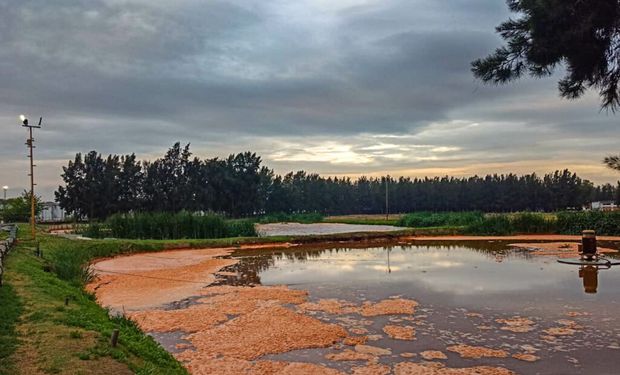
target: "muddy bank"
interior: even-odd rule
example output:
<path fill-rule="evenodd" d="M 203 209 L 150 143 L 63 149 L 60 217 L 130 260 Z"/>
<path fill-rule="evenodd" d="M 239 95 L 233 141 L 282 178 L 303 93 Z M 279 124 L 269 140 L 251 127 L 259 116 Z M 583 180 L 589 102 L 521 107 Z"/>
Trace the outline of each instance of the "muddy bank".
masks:
<path fill-rule="evenodd" d="M 582 343 L 615 351 L 616 344 L 589 326 L 589 309 L 564 302 L 567 295 L 557 296 L 562 303 L 556 317 L 543 318 L 533 305 L 522 311 L 510 304 L 500 310 L 490 310 L 481 289 L 473 295 L 477 284 L 503 294 L 511 290 L 511 274 L 506 266 L 517 256 L 522 258 L 521 265 L 533 262 L 547 269 L 556 266 L 556 261 L 530 255 L 535 251 L 528 246 L 551 236 L 513 236 L 507 237 L 487 237 L 491 250 L 460 248 L 451 241 L 439 246 L 447 256 L 432 252 L 435 245 L 410 246 L 398 244 L 414 242 L 401 238 L 375 250 L 379 258 L 361 248 L 369 244 L 342 244 L 326 249 L 323 243 L 274 249 L 264 244 L 262 252 L 253 247 L 170 251 L 135 255 L 105 260 L 92 264 L 99 277 L 88 287 L 95 292 L 99 302 L 125 314 L 154 336 L 194 374 L 510 374 L 515 370 L 544 373 L 550 355 L 565 356 L 576 364 L 566 372 L 578 374 L 581 363 L 573 357 Z M 515 282 L 536 281 L 544 274 L 534 265 L 525 274 L 520 267 Z M 501 284 L 475 278 L 490 268 L 501 271 Z M 571 236 L 566 243 L 559 241 L 543 246 L 563 246 L 571 251 L 581 237 Z M 510 241 L 522 241 L 528 252 L 507 250 Z M 441 284 L 449 281 L 440 270 L 448 270 L 462 285 Z M 326 285 L 312 286 L 312 280 L 334 280 Z M 427 293 L 423 283 L 434 286 L 438 292 Z M 398 282 L 400 275 L 421 275 Z M 470 270 L 465 270 L 469 258 L 476 257 Z M 440 306 L 459 297 L 456 306 Z M 370 271 L 382 277 L 371 283 Z M 245 280 L 243 284 L 229 284 L 232 279 Z M 546 303 L 552 294 L 541 293 Z M 539 307 L 546 312 L 551 309 L 544 303 Z M 505 250 L 499 255 L 497 240 Z M 596 322 L 609 322 L 605 315 Z M 391 279 L 383 294 L 382 285 Z M 444 294 L 448 291 L 457 291 L 450 297 Z"/>
<path fill-rule="evenodd" d="M 451 368 L 441 363 L 392 366 L 380 363 L 380 358 L 393 355 L 390 349 L 372 343 L 383 335 L 365 335 L 366 327 L 374 323 L 373 319 L 391 319 L 383 328 L 385 336 L 400 340 L 415 340 L 415 330 L 411 323 L 416 319 L 417 301 L 396 296 L 383 300 L 358 303 L 347 301 L 317 300 L 312 302 L 307 291 L 290 289 L 286 286 L 237 286 L 217 285 L 227 273 L 226 269 L 240 260 L 231 257 L 234 248 L 219 249 L 180 250 L 120 257 L 95 262 L 91 267 L 96 276 L 87 288 L 94 292 L 100 304 L 127 315 L 145 331 L 159 337 L 174 335 L 183 341 L 174 345 L 174 355 L 194 374 L 388 374 L 392 372 L 403 374 L 433 371 L 439 374 L 475 374 L 482 370 L 490 374 L 512 374 L 509 370 L 499 366 Z M 269 356 L 307 349 L 322 349 L 330 351 L 321 363 L 309 363 L 270 359 Z M 315 314 L 329 311 L 337 318 L 329 322 Z M 189 298 L 188 304 L 176 306 L 173 302 Z M 426 357 L 440 357 L 435 353 L 424 353 Z"/>

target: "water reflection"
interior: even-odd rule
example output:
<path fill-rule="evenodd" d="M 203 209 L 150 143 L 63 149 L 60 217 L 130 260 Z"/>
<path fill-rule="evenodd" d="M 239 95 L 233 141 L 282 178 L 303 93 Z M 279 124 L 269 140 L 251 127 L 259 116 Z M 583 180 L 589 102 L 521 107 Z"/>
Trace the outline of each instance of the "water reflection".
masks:
<path fill-rule="evenodd" d="M 579 270 L 579 276 L 583 281 L 583 285 L 585 293 L 593 294 L 597 294 L 598 280 L 598 267 L 596 266 L 586 265 L 588 266 L 581 266 Z"/>
<path fill-rule="evenodd" d="M 227 277 L 226 283 L 237 285 L 260 284 L 270 285 L 279 284 L 312 286 L 320 285 L 345 289 L 361 285 L 368 288 L 389 288 L 397 293 L 405 290 L 410 293 L 461 296 L 468 296 L 472 299 L 514 295 L 515 300 L 536 296 L 541 298 L 558 297 L 582 293 L 595 294 L 598 289 L 598 270 L 584 267 L 578 271 L 584 285 L 575 285 L 573 273 L 579 269 L 558 264 L 553 257 L 532 256 L 528 251 L 511 249 L 506 242 L 486 241 L 459 243 L 434 242 L 414 245 L 399 243 L 370 247 L 362 245 L 336 244 L 331 247 L 308 246 L 262 251 L 240 250 L 232 254 L 241 261 L 228 270 L 237 271 L 238 277 Z M 620 280 L 614 272 L 612 280 Z"/>

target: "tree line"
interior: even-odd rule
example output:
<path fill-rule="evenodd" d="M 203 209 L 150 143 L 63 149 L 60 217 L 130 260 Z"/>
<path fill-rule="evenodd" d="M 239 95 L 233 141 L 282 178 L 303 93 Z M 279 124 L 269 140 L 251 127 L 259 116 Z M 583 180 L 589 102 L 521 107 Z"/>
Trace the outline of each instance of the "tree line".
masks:
<path fill-rule="evenodd" d="M 387 185 L 390 212 L 437 211 L 463 211 L 478 210 L 487 212 L 552 211 L 579 208 L 592 200 L 620 200 L 620 183 L 616 186 L 609 184 L 597 186 L 567 170 L 557 171 L 541 176 L 530 174 L 519 176 L 511 173 L 461 178 L 449 177 L 418 178 L 400 177 L 359 178 L 355 180 L 347 177 L 322 177 L 318 174 L 301 171 L 278 175 L 262 164 L 261 156 L 250 152 L 233 154 L 225 158 L 201 159 L 191 154 L 189 144 L 183 147 L 177 142 L 164 156 L 153 161 L 139 161 L 134 154 L 102 156 L 94 150 L 84 155 L 79 153 L 63 169 L 62 177 L 64 185 L 58 187 L 55 196 L 61 207 L 77 218 L 104 219 L 114 213 L 141 212 L 217 212 L 233 218 L 283 212 L 288 213 L 318 212 L 324 214 L 375 214 L 385 212 L 385 194 Z"/>

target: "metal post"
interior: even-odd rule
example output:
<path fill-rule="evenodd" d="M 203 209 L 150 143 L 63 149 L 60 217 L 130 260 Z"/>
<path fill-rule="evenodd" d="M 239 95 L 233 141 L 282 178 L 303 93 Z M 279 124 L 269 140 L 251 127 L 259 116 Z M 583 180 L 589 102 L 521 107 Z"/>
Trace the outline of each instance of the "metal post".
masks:
<path fill-rule="evenodd" d="M 388 185 L 389 175 L 388 175 L 385 180 L 385 205 L 386 221 L 390 220 L 389 219 L 389 202 L 388 189 Z"/>
<path fill-rule="evenodd" d="M 33 150 L 34 146 L 33 134 L 32 127 L 29 127 L 29 138 L 27 142 L 29 147 L 30 169 L 30 183 L 31 187 L 30 191 L 31 195 L 30 199 L 31 201 L 31 215 L 30 219 L 31 233 L 33 240 L 36 240 L 35 217 L 35 207 L 34 184 L 34 173 Z"/>
<path fill-rule="evenodd" d="M 41 116 L 37 125 L 30 124 L 27 118 L 23 115 L 21 115 L 20 118 L 22 122 L 22 127 L 29 127 L 29 137 L 26 142 L 29 149 L 30 169 L 30 179 L 31 187 L 30 191 L 31 197 L 30 196 L 31 203 L 31 211 L 30 222 L 32 239 L 36 241 L 36 227 L 35 229 L 36 221 L 35 196 L 34 185 L 35 187 L 34 178 L 34 160 L 33 153 L 34 145 L 33 132 L 33 128 L 41 128 L 42 118 Z"/>
<path fill-rule="evenodd" d="M 119 329 L 114 329 L 112 333 L 111 340 L 111 345 L 112 347 L 116 347 L 118 343 L 119 333 Z"/>

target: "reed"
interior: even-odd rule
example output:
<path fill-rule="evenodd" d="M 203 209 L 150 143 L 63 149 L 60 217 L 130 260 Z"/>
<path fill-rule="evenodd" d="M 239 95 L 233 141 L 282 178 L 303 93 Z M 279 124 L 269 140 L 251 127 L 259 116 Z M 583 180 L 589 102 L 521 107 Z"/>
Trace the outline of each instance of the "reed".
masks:
<path fill-rule="evenodd" d="M 247 219 L 233 220 L 227 220 L 222 216 L 210 213 L 206 214 L 183 211 L 176 213 L 159 212 L 153 213 L 116 214 L 109 217 L 104 224 L 91 223 L 85 231 L 85 235 L 95 238 L 110 237 L 129 239 L 157 239 L 161 240 L 178 239 L 203 239 L 237 237 L 249 237 L 257 235 L 252 221 Z"/>

